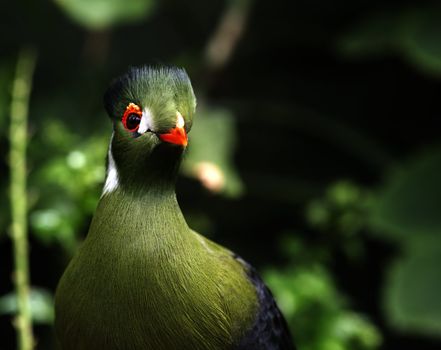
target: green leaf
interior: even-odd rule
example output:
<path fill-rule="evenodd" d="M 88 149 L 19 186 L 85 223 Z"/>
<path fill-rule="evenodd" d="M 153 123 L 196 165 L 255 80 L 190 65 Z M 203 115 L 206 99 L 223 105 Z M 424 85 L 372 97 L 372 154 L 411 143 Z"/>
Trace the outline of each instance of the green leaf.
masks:
<path fill-rule="evenodd" d="M 32 319 L 34 323 L 39 324 L 51 324 L 54 319 L 53 298 L 50 292 L 46 290 L 39 288 L 31 288 L 29 295 L 29 300 L 31 312 Z M 17 312 L 17 298 L 15 293 L 10 293 L 1 297 L 0 298 L 0 314 L 10 314 L 15 315 Z"/>
<path fill-rule="evenodd" d="M 376 231 L 401 239 L 405 236 L 428 235 L 441 235 L 441 148 L 437 148 L 418 155 L 415 159 L 395 170 L 386 181 L 384 186 L 377 193 L 376 200 L 374 200 L 370 209 L 370 225 Z"/>
<path fill-rule="evenodd" d="M 362 315 L 349 309 L 345 297 L 341 295 L 337 289 L 330 273 L 323 265 L 307 266 L 297 266 L 283 271 L 272 269 L 267 269 L 264 274 L 265 280 L 273 292 L 276 299 L 295 335 L 296 341 L 299 347 L 304 350 L 350 349 L 365 350 L 378 348 L 381 343 L 381 336 L 377 328 Z"/>
<path fill-rule="evenodd" d="M 214 192 L 219 192 L 232 197 L 239 196 L 243 190 L 243 185 L 233 163 L 236 137 L 236 128 L 233 115 L 229 111 L 222 109 L 206 109 L 201 110 L 190 134 L 191 141 L 189 151 L 183 165 L 182 169 L 185 174 L 200 180 L 205 187 Z"/>
<path fill-rule="evenodd" d="M 441 236 L 433 237 L 419 237 L 407 245 L 407 251 L 405 256 L 394 263 L 391 267 L 385 289 L 385 299 L 384 307 L 391 324 L 398 329 L 406 332 L 417 333 L 441 338 L 441 276 L 440 272 L 441 260 Z"/>
<path fill-rule="evenodd" d="M 135 22 L 143 19 L 150 15 L 155 5 L 155 0 L 54 0 L 70 18 L 79 24 L 89 29 L 104 29 L 118 24 Z"/>
<path fill-rule="evenodd" d="M 403 32 L 401 39 L 401 48 L 409 60 L 416 65 L 428 72 L 437 75 L 441 74 L 441 44 L 439 39 L 441 35 L 441 20 L 440 22 L 441 11 L 437 8 L 414 13 L 412 17 L 408 19 L 408 30 Z M 403 27 L 406 25 L 403 22 Z"/>
<path fill-rule="evenodd" d="M 376 199 L 371 203 L 369 219 L 369 223 L 373 231 L 377 234 L 394 239 L 403 247 L 404 255 L 393 263 L 386 278 L 384 292 L 384 308 L 388 319 L 394 327 L 401 331 L 441 337 L 441 275 L 439 271 L 441 262 L 441 146 L 416 155 L 413 159 L 391 173 L 384 185 L 376 194 Z"/>
<path fill-rule="evenodd" d="M 361 22 L 348 34 L 343 37 L 338 44 L 340 51 L 345 54 L 353 56 L 380 55 L 395 53 L 401 54 L 408 61 L 424 72 L 431 74 L 441 75 L 441 43 L 439 39 L 441 32 L 441 21 L 439 20 L 441 13 L 439 6 L 436 7 L 416 8 L 399 11 L 382 12 L 371 15 Z"/>

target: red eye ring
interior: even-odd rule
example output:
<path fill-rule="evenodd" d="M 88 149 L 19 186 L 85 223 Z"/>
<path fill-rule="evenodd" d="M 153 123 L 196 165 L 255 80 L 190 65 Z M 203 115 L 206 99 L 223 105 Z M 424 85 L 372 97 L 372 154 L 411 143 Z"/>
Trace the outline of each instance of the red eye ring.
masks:
<path fill-rule="evenodd" d="M 125 128 L 129 131 L 134 132 L 138 130 L 140 122 L 142 117 L 142 113 L 141 108 L 137 105 L 133 103 L 129 103 L 129 104 L 126 109 L 122 118 L 122 122 Z M 136 115 L 140 118 L 134 122 L 136 123 L 133 126 L 133 115 Z"/>

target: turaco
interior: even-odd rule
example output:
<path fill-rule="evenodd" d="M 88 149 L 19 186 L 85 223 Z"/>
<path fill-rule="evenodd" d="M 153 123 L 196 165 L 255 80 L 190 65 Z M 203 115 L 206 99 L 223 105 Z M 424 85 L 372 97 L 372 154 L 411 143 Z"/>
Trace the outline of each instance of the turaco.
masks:
<path fill-rule="evenodd" d="M 191 129 L 196 103 L 190 80 L 183 69 L 168 67 L 146 67 L 133 69 L 112 83 L 104 97 L 105 107 L 113 123 L 113 133 L 108 150 L 107 171 L 103 192 L 86 238 L 64 273 L 57 288 L 55 304 L 57 337 L 63 350 L 216 350 L 237 349 L 262 350 L 295 349 L 285 321 L 270 292 L 254 269 L 237 255 L 200 235 L 188 227 L 178 204 L 175 193 L 175 182 L 180 164 L 188 142 L 187 134 Z"/>

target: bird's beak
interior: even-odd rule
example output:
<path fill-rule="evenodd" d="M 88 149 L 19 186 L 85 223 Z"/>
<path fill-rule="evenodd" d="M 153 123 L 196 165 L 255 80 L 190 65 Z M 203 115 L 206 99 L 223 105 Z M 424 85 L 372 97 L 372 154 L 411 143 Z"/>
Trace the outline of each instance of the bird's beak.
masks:
<path fill-rule="evenodd" d="M 187 134 L 184 127 L 185 123 L 183 118 L 181 114 L 177 111 L 177 120 L 176 127 L 172 129 L 167 133 L 162 134 L 158 134 L 159 137 L 162 141 L 186 147 L 188 143 L 188 139 Z"/>

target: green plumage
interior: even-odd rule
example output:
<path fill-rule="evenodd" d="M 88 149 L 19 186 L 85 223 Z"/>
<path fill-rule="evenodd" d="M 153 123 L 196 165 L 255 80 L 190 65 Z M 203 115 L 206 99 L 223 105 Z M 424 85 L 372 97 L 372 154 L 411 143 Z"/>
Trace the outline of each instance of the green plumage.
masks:
<path fill-rule="evenodd" d="M 174 189 L 175 179 L 184 149 L 180 146 L 161 142 L 155 134 L 175 127 L 177 110 L 184 116 L 186 132 L 190 131 L 195 105 L 194 95 L 187 76 L 183 70 L 164 68 L 142 68 L 133 70 L 112 85 L 105 97 L 106 108 L 114 124 L 114 131 L 109 154 L 108 179 L 114 163 L 117 182 L 100 200 L 87 237 L 60 280 L 56 295 L 56 330 L 62 349 L 90 350 L 101 349 L 113 350 L 146 349 L 229 349 L 238 344 L 252 326 L 259 309 L 257 292 L 247 275 L 246 267 L 227 250 L 211 242 L 190 229 L 187 225 L 176 200 Z M 120 120 L 128 103 L 134 103 L 151 111 L 157 129 L 140 135 L 126 130 Z"/>
<path fill-rule="evenodd" d="M 57 330 L 64 349 L 225 349 L 242 335 L 251 323 L 257 307 L 255 293 L 247 279 L 241 265 L 231 257 L 229 252 L 209 242 L 188 228 L 173 195 L 152 192 L 132 198 L 122 191 L 118 190 L 102 198 L 85 242 L 62 278 L 57 293 Z"/>

